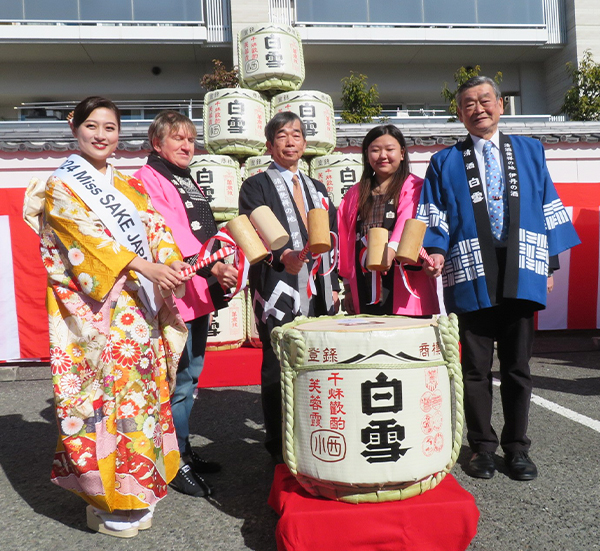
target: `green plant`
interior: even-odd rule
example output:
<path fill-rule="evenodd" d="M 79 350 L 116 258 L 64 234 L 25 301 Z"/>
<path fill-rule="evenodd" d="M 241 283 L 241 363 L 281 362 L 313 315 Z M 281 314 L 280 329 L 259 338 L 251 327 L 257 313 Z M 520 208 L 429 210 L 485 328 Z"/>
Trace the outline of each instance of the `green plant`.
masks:
<path fill-rule="evenodd" d="M 449 111 L 453 118 L 450 121 L 454 121 L 457 114 L 456 93 L 459 87 L 471 78 L 479 75 L 481 68 L 479 65 L 472 67 L 467 67 L 461 66 L 454 74 L 454 79 L 456 86 L 454 90 L 449 90 L 447 81 L 444 84 L 441 94 L 444 99 L 450 102 Z M 493 80 L 499 85 L 502 80 L 502 72 L 497 72 Z"/>
<path fill-rule="evenodd" d="M 205 74 L 200 80 L 201 86 L 208 91 L 212 91 L 224 88 L 234 88 L 239 86 L 239 79 L 238 68 L 236 67 L 228 71 L 222 61 L 217 59 L 213 59 L 214 72 Z"/>
<path fill-rule="evenodd" d="M 600 120 L 600 64 L 594 62 L 593 57 L 590 50 L 585 50 L 582 58 L 578 66 L 570 62 L 566 63 L 566 69 L 573 82 L 573 86 L 569 89 L 565 95 L 564 103 L 561 110 L 573 120 L 582 121 L 596 121 Z"/>
<path fill-rule="evenodd" d="M 341 117 L 344 122 L 349 123 L 365 123 L 372 122 L 373 118 L 380 114 L 382 109 L 379 103 L 379 94 L 376 84 L 367 89 L 367 76 L 361 74 L 357 74 L 351 71 L 349 77 L 345 77 L 341 79 L 342 87 L 342 92 L 341 96 L 342 108 Z"/>

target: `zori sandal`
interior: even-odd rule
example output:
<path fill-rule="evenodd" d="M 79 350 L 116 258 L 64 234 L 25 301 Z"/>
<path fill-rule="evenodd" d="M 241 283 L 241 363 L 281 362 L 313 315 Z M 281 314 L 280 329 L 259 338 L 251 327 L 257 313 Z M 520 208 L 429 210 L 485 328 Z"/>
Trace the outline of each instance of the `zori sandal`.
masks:
<path fill-rule="evenodd" d="M 103 534 L 121 538 L 129 538 L 137 536 L 139 528 L 139 523 L 131 520 L 128 514 L 111 513 L 94 508 L 92 505 L 88 505 L 86 509 L 87 523 L 88 527 L 92 530 Z"/>
<path fill-rule="evenodd" d="M 132 510 L 130 514 L 130 520 L 139 522 L 138 530 L 146 530 L 152 528 L 152 522 L 154 507 L 153 505 L 146 509 Z"/>

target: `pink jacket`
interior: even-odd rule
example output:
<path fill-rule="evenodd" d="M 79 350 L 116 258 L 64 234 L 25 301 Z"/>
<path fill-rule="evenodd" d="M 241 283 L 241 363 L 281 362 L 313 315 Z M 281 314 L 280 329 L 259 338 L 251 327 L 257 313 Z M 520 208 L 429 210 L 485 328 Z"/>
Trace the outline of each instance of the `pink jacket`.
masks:
<path fill-rule="evenodd" d="M 360 310 L 356 279 L 355 245 L 356 239 L 356 223 L 358 207 L 358 184 L 355 184 L 345 195 L 338 209 L 339 257 L 339 275 L 350 282 L 354 307 L 358 314 Z M 427 276 L 421 271 L 407 271 L 407 277 L 414 291 L 419 295 L 420 299 L 413 297 L 405 287 L 398 265 L 394 264 L 392 268 L 394 272 L 393 313 L 399 315 L 430 315 L 440 313 L 435 280 Z M 415 217 L 423 180 L 411 173 L 404 183 L 401 189 L 397 212 L 397 220 L 389 242 L 399 242 L 406 220 Z"/>
<path fill-rule="evenodd" d="M 148 165 L 145 165 L 133 175 L 142 181 L 155 209 L 163 216 L 173 235 L 176 242 L 184 258 L 199 253 L 202 244 L 195 237 L 189 225 L 187 214 L 179 193 L 172 183 Z M 182 299 L 176 299 L 177 306 L 184 320 L 190 321 L 215 310 L 210 296 L 206 279 L 200 276 L 196 276 L 186 282 L 186 293 Z"/>

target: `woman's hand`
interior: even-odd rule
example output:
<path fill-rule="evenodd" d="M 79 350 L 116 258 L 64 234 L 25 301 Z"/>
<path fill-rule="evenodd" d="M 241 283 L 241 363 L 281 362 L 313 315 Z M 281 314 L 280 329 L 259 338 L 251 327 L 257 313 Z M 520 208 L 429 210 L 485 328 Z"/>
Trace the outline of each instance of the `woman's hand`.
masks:
<path fill-rule="evenodd" d="M 388 246 L 387 248 L 386 246 L 386 258 L 385 256 L 386 267 L 385 271 L 389 271 L 390 267 L 391 268 L 394 261 L 396 255 L 396 251 L 392 248 Z"/>
<path fill-rule="evenodd" d="M 437 277 L 441 274 L 445 261 L 444 256 L 440 254 L 435 253 L 430 255 L 434 265 L 432 266 L 425 262 L 423 264 L 423 269 L 426 274 L 431 277 Z"/>
<path fill-rule="evenodd" d="M 185 262 L 181 261 L 175 261 L 171 263 L 170 267 L 174 269 L 179 272 L 182 272 L 192 267 L 191 265 Z M 182 281 L 187 281 L 189 280 L 197 274 L 193 271 L 186 276 L 182 278 Z"/>
<path fill-rule="evenodd" d="M 126 267 L 142 275 L 152 282 L 156 284 L 162 289 L 169 290 L 173 290 L 185 280 L 178 270 L 163 264 L 149 262 L 138 256 L 136 256 Z M 185 263 L 181 262 L 185 266 Z"/>

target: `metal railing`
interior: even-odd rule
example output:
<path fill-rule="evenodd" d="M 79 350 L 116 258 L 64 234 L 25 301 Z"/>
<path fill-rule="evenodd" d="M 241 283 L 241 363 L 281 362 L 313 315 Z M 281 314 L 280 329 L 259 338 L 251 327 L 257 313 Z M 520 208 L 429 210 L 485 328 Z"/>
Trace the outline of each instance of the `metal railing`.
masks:
<path fill-rule="evenodd" d="M 303 20 L 298 17 L 298 0 L 269 0 L 271 22 L 312 27 L 328 26 L 351 27 L 362 27 L 423 28 L 447 28 L 466 29 L 473 28 L 496 29 L 528 29 L 535 30 L 546 29 L 548 34 L 547 45 L 556 45 L 566 43 L 566 13 L 565 0 L 542 0 L 543 22 L 523 24 L 502 22 L 496 23 L 481 23 L 477 22 L 463 23 L 436 21 L 426 21 L 424 15 L 423 21 L 417 22 L 390 21 L 380 22 L 366 21 L 358 22 L 332 21 Z M 365 0 L 367 7 L 369 0 Z"/>
<path fill-rule="evenodd" d="M 34 18 L 29 16 L 25 8 L 27 0 L 0 0 L 0 35 L 2 30 L 2 25 L 23 26 L 33 25 L 58 27 L 62 26 L 111 27 L 194 27 L 206 25 L 208 43 L 230 43 L 232 39 L 232 30 L 230 0 L 195 0 L 193 14 L 180 5 L 180 11 L 174 11 L 169 14 L 174 18 L 163 17 L 159 20 L 146 18 L 142 19 L 138 11 L 136 15 L 135 2 L 141 0 L 122 0 L 122 5 L 127 7 L 111 13 L 110 8 L 105 8 L 100 5 L 96 6 L 98 17 L 89 17 L 89 12 L 82 12 L 82 0 L 72 0 L 74 9 L 70 12 L 65 9 L 58 13 L 53 9 L 48 8 L 48 18 L 39 18 L 39 13 L 34 12 L 38 17 Z M 70 15 L 66 17 L 62 16 L 66 11 Z M 20 4 L 21 8 L 15 8 L 15 4 Z M 190 16 L 185 18 L 186 13 Z"/>
<path fill-rule="evenodd" d="M 181 112 L 191 118 L 202 113 L 203 101 L 190 99 L 188 100 L 116 100 L 115 104 L 120 108 L 122 120 L 152 120 L 157 113 L 163 110 L 172 109 Z M 63 102 L 42 102 L 22 103 L 14 108 L 17 112 L 18 121 L 55 120 L 65 120 L 69 112 L 73 110 L 79 101 L 67 101 Z"/>
<path fill-rule="evenodd" d="M 0 0 L 0 22 L 5 24 L 82 25 L 197 25 L 205 23 L 204 13 L 208 7 L 209 11 L 217 1 L 221 5 L 221 0 L 185 0 L 178 5 L 173 2 L 153 5 L 153 0 L 120 0 L 115 4 L 106 4 L 84 0 L 54 0 L 53 2 L 41 3 L 37 0 Z M 152 16 L 153 7 L 156 15 Z M 229 4 L 228 0 L 222 2 Z"/>
<path fill-rule="evenodd" d="M 291 25 L 295 19 L 293 4 L 292 0 L 269 0 L 269 4 L 270 22 L 277 24 Z"/>
<path fill-rule="evenodd" d="M 213 43 L 229 43 L 233 41 L 232 32 L 232 26 L 230 0 L 205 0 L 206 20 L 208 35 L 208 42 Z"/>

